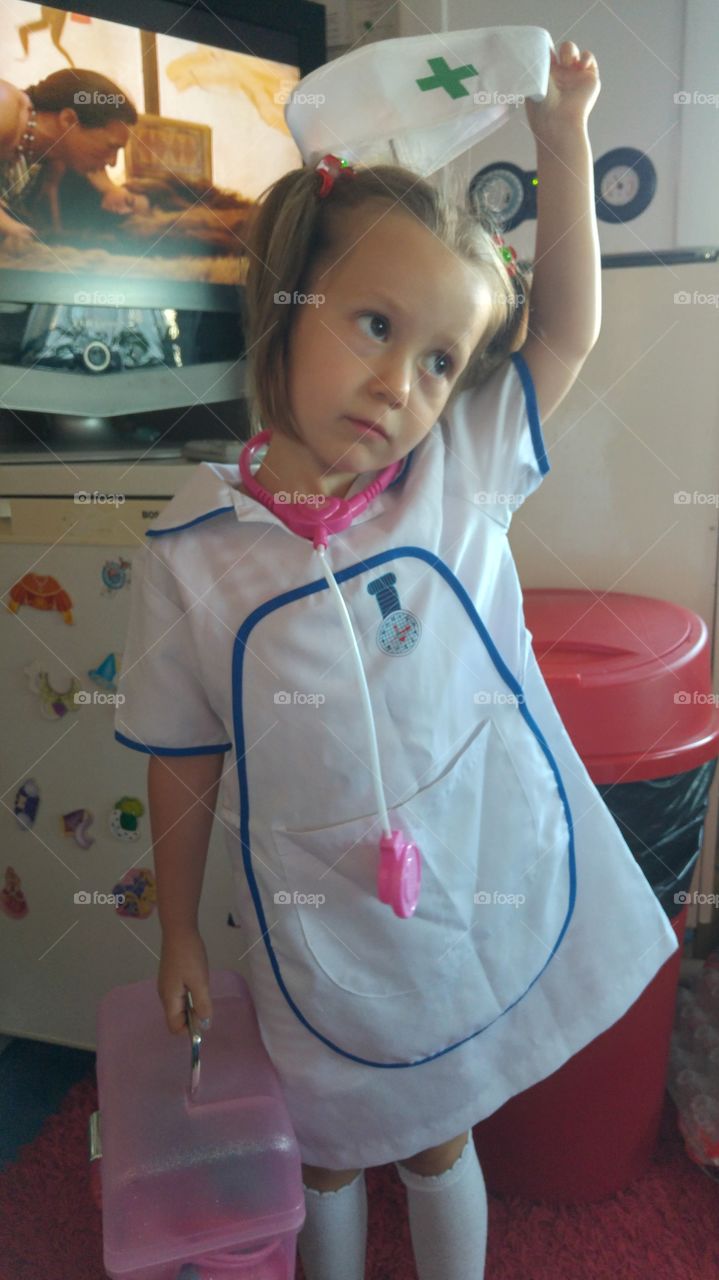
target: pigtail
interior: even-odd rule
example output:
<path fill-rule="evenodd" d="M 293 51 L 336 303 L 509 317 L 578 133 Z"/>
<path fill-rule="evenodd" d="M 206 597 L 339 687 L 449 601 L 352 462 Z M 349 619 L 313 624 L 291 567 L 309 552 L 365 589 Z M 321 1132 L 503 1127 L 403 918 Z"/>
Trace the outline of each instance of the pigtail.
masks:
<path fill-rule="evenodd" d="M 248 276 L 248 290 L 256 292 L 279 281 L 285 290 L 295 287 L 313 237 L 317 215 L 316 203 L 311 198 L 320 182 L 314 170 L 306 167 L 288 173 L 272 185 L 260 196 L 249 227 L 247 250 L 252 259 Z"/>
<path fill-rule="evenodd" d="M 246 387 L 253 435 L 263 429 L 265 422 L 286 422 L 291 412 L 284 393 L 284 379 L 277 376 L 277 369 L 286 370 L 294 294 L 302 291 L 302 276 L 311 258 L 316 237 L 318 176 L 313 169 L 305 167 L 286 173 L 260 195 L 248 227 L 246 250 L 249 263 L 244 291 L 243 306 L 248 359 Z"/>
<path fill-rule="evenodd" d="M 453 391 L 448 404 L 452 404 L 465 389 L 478 389 L 515 352 L 520 350 L 526 340 L 528 329 L 529 307 L 532 273 L 515 260 L 511 274 L 494 240 L 495 236 L 504 237 L 503 225 L 486 211 L 480 211 L 475 204 L 467 204 L 467 210 L 472 216 L 475 240 L 484 242 L 485 249 L 482 255 L 499 287 L 495 296 L 501 299 L 490 322 L 488 337 L 474 353 Z"/>

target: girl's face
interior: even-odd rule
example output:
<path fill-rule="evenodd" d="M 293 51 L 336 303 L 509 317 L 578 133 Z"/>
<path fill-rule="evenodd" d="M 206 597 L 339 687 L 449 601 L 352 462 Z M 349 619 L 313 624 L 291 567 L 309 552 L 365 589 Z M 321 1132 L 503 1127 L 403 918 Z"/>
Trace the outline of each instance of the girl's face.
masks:
<path fill-rule="evenodd" d="M 301 443 L 276 432 L 272 443 L 273 462 L 317 492 L 343 496 L 359 473 L 380 469 L 405 456 L 422 440 L 438 419 L 456 382 L 485 330 L 491 311 L 490 288 L 478 269 L 461 260 L 422 225 L 402 211 L 377 204 L 356 213 L 342 248 L 315 269 L 305 297 L 315 294 L 314 301 L 299 302 L 291 334 L 288 372 L 290 401 L 301 435 Z M 377 431 L 355 425 L 352 418 L 378 425 Z"/>

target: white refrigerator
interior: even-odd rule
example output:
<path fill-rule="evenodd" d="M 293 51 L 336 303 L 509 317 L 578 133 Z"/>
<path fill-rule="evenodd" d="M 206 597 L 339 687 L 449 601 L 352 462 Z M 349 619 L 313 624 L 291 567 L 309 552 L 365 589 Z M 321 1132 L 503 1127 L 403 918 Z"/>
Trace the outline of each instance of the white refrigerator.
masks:
<path fill-rule="evenodd" d="M 95 1050 L 98 1000 L 112 987 L 156 976 L 161 935 L 152 890 L 152 857 L 146 783 L 149 756 L 115 742 L 113 692 L 128 619 L 132 565 L 151 523 L 191 473 L 193 462 L 80 464 L 67 458 L 62 462 L 2 467 L 0 483 L 0 562 L 3 571 L 0 622 L 2 733 L 0 737 L 0 1033 Z M 231 875 L 224 848 L 221 817 L 215 816 L 200 911 L 200 924 L 211 968 L 244 968 L 242 931 L 234 925 Z M 74 501 L 77 493 L 95 494 L 92 501 Z"/>

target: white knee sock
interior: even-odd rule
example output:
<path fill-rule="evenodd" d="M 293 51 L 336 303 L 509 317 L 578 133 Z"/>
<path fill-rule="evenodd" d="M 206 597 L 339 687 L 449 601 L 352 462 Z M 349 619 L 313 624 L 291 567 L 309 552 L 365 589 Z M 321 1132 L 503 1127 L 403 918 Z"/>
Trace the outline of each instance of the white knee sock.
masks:
<path fill-rule="evenodd" d="M 485 1263 L 488 1209 L 485 1185 L 471 1133 L 462 1154 L 451 1168 L 440 1175 L 424 1177 L 396 1164 L 399 1175 L 407 1190 L 409 1225 L 419 1280 L 483 1280 Z"/>
<path fill-rule="evenodd" d="M 298 1236 L 298 1245 L 306 1280 L 360 1280 L 364 1280 L 367 1226 L 367 1201 L 364 1171 L 360 1172 L 355 1180 L 334 1192 L 320 1192 L 305 1186 L 306 1221 Z"/>

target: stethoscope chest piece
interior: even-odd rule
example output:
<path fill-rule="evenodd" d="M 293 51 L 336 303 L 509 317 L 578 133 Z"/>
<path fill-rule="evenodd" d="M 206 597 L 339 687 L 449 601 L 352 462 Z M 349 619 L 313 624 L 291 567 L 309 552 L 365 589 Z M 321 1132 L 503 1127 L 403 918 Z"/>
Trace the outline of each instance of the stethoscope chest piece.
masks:
<path fill-rule="evenodd" d="M 383 835 L 380 844 L 380 862 L 378 874 L 378 896 L 380 901 L 391 906 L 397 916 L 408 919 L 414 912 L 419 898 L 421 879 L 421 858 L 419 849 L 414 842 L 406 840 L 400 831 L 393 830 L 391 836 Z"/>

